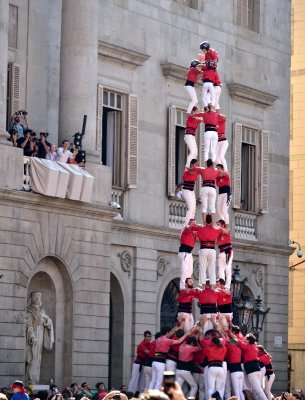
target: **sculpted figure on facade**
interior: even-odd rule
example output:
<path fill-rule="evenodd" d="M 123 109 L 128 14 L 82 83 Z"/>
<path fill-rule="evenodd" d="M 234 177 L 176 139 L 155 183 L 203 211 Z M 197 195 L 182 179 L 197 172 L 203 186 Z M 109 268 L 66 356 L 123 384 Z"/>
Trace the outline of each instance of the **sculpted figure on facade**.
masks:
<path fill-rule="evenodd" d="M 42 296 L 41 292 L 36 291 L 31 293 L 29 298 L 26 316 L 26 371 L 25 375 L 27 383 L 39 383 L 42 352 L 43 348 L 51 351 L 54 343 L 54 332 L 52 319 L 47 315 L 42 307 Z"/>

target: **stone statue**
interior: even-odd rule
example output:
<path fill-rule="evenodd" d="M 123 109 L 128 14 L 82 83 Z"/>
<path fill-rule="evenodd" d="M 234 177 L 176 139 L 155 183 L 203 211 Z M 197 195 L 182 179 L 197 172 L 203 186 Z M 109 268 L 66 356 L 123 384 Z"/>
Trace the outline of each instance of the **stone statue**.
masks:
<path fill-rule="evenodd" d="M 42 296 L 41 292 L 36 291 L 31 293 L 29 298 L 26 316 L 26 373 L 25 375 L 27 383 L 39 383 L 40 375 L 41 357 L 43 348 L 51 351 L 54 343 L 54 333 L 52 320 L 45 312 L 42 308 Z"/>

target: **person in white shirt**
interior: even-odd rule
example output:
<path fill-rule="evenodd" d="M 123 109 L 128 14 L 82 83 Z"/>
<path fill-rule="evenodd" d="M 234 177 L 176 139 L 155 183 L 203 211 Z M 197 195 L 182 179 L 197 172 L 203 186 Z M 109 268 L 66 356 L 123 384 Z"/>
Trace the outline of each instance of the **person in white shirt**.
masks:
<path fill-rule="evenodd" d="M 57 155 L 56 148 L 55 144 L 51 144 L 50 149 L 46 155 L 46 159 L 53 161 L 56 161 L 57 159 Z"/>
<path fill-rule="evenodd" d="M 72 158 L 73 160 L 74 156 L 73 153 L 69 150 L 68 149 L 70 145 L 70 143 L 68 140 L 64 140 L 62 143 L 62 147 L 58 148 L 57 151 L 57 156 L 56 161 L 58 162 L 67 163 L 69 158 Z"/>

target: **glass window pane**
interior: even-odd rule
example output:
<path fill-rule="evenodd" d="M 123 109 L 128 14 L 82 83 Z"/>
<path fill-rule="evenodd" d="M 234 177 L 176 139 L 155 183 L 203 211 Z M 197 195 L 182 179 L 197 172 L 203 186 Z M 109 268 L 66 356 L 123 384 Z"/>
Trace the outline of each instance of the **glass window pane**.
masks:
<path fill-rule="evenodd" d="M 122 101 L 121 95 L 117 95 L 117 104 L 116 105 L 118 109 L 121 109 L 122 107 L 122 103 L 121 105 Z"/>
<path fill-rule="evenodd" d="M 110 105 L 109 103 L 110 107 L 115 107 L 115 95 L 114 93 L 110 93 Z"/>
<path fill-rule="evenodd" d="M 104 90 L 103 93 L 103 103 L 104 105 L 108 105 L 108 98 L 109 92 L 108 92 Z"/>

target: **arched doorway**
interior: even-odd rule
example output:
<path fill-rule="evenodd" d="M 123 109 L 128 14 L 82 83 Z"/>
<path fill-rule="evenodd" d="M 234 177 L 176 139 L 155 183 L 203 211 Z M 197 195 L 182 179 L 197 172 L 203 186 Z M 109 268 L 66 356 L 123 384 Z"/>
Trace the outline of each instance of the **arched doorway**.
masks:
<path fill-rule="evenodd" d="M 177 302 L 179 294 L 179 278 L 174 278 L 176 279 L 171 280 L 167 286 L 165 290 L 163 295 L 161 304 L 160 321 L 160 327 L 166 325 L 172 327 L 175 325 L 177 313 L 178 304 Z"/>
<path fill-rule="evenodd" d="M 35 266 L 31 279 L 28 286 L 27 302 L 31 293 L 35 291 L 41 292 L 42 296 L 42 307 L 53 322 L 55 341 L 51 351 L 42 350 L 42 354 L 39 384 L 49 384 L 51 377 L 57 385 L 61 387 L 70 382 L 72 374 L 72 332 L 73 304 L 71 279 L 65 266 L 61 261 L 54 257 L 45 257 Z"/>
<path fill-rule="evenodd" d="M 121 287 L 115 275 L 111 273 L 110 276 L 110 307 L 109 330 L 109 377 L 108 388 L 117 388 L 121 386 L 123 382 L 123 373 L 124 329 L 124 301 Z"/>

